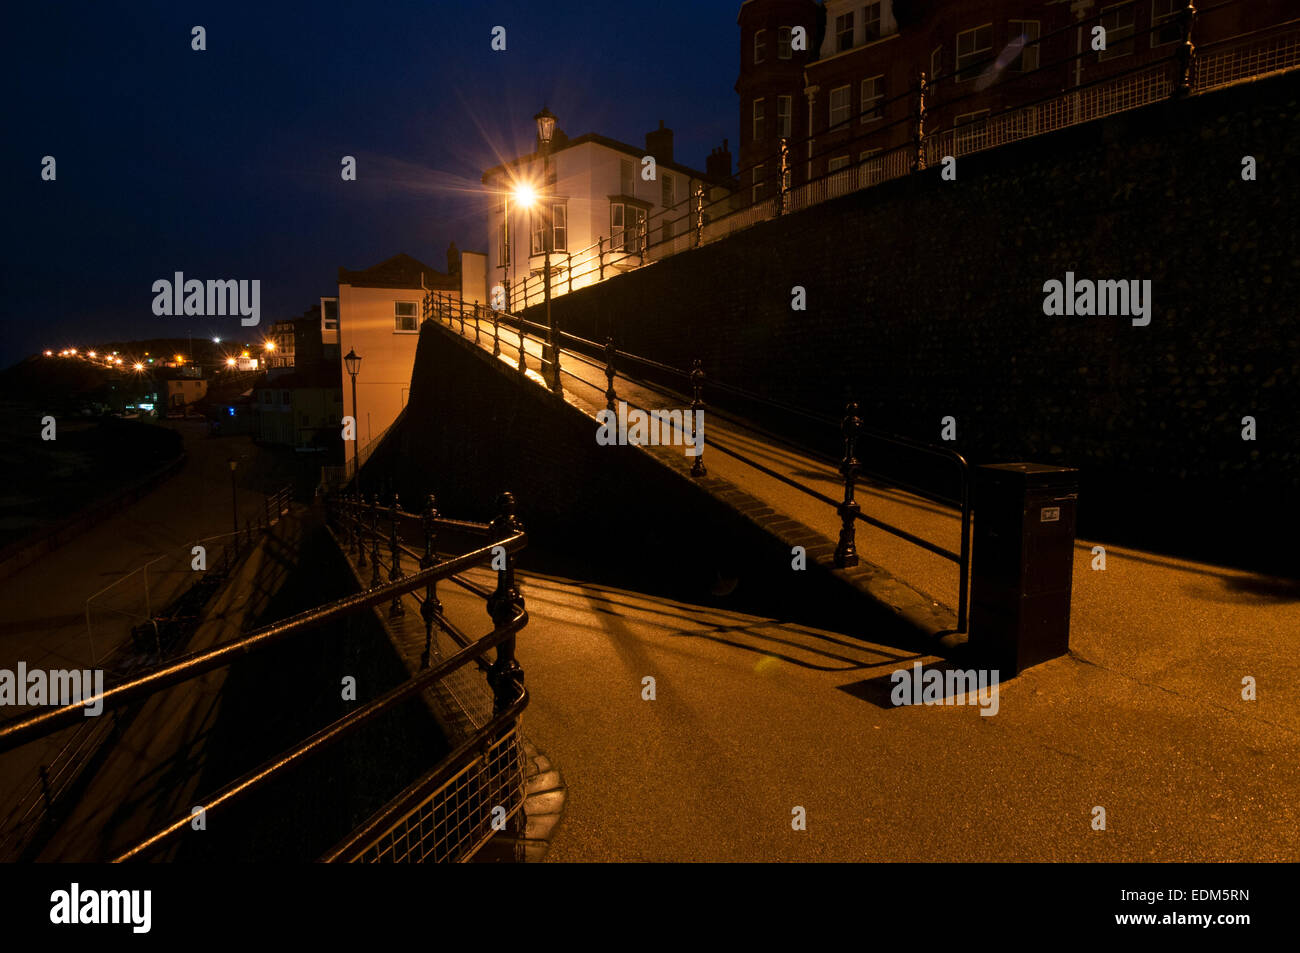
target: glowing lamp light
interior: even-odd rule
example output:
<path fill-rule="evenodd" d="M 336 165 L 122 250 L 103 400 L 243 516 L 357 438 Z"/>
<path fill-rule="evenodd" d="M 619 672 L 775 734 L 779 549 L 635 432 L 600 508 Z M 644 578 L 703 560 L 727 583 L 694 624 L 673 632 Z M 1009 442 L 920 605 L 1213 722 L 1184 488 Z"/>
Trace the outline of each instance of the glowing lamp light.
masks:
<path fill-rule="evenodd" d="M 269 351 L 273 351 L 277 348 L 274 341 L 267 341 L 265 344 L 265 350 Z"/>
<path fill-rule="evenodd" d="M 527 184 L 520 184 L 514 191 L 514 196 L 519 206 L 523 208 L 529 208 L 535 203 L 537 196 L 535 189 L 531 186 Z"/>
<path fill-rule="evenodd" d="M 114 363 L 120 366 L 123 362 L 122 358 L 118 357 L 114 359 Z"/>
<path fill-rule="evenodd" d="M 96 358 L 98 354 L 94 351 L 90 351 L 87 355 L 91 358 Z"/>
<path fill-rule="evenodd" d="M 227 358 L 226 363 L 227 365 L 233 367 L 238 363 L 234 357 L 229 357 L 231 358 Z"/>
<path fill-rule="evenodd" d="M 137 362 L 133 364 L 133 369 L 136 371 L 143 371 L 144 366 L 141 362 Z"/>
<path fill-rule="evenodd" d="M 52 350 L 45 350 L 44 353 L 45 356 L 53 356 L 53 354 Z"/>
<path fill-rule="evenodd" d="M 216 344 L 220 344 L 221 339 L 218 337 L 214 337 L 213 339 L 213 343 Z"/>

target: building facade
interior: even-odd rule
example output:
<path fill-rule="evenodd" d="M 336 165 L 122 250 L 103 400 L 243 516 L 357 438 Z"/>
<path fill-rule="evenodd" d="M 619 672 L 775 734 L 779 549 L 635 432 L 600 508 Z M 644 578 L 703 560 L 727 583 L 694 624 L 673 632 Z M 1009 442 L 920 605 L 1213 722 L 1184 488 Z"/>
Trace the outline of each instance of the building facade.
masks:
<path fill-rule="evenodd" d="M 741 70 L 735 87 L 740 99 L 739 179 L 754 202 L 773 196 L 779 188 L 780 142 L 787 138 L 790 183 L 793 187 L 851 166 L 874 168 L 887 156 L 914 147 L 918 135 L 954 130 L 957 153 L 965 136 L 972 148 L 980 148 L 985 121 L 1001 112 L 1093 86 L 1180 55 L 1184 48 L 1187 0 L 847 0 L 745 0 L 740 9 Z M 1194 18 L 1192 39 L 1197 49 L 1282 23 L 1297 13 L 1292 0 L 1240 0 L 1232 4 L 1208 6 Z M 926 80 L 924 129 L 917 129 L 922 75 Z M 790 40 L 797 26 L 807 34 L 807 50 L 796 49 Z M 1097 28 L 1104 30 L 1105 50 L 1094 50 Z"/>
<path fill-rule="evenodd" d="M 324 349 L 332 352 L 331 339 L 337 338 L 337 365 L 344 396 L 342 415 L 355 418 L 360 449 L 368 446 L 388 428 L 406 406 L 422 316 L 421 307 L 425 290 L 436 290 L 460 301 L 460 276 L 444 274 L 402 253 L 370 268 L 357 271 L 339 268 L 337 300 L 322 300 L 322 321 L 337 323 L 336 330 L 324 325 Z M 362 358 L 356 380 L 357 408 L 352 405 L 352 382 L 343 360 L 350 351 Z"/>
<path fill-rule="evenodd" d="M 256 437 L 261 442 L 304 450 L 337 452 L 342 440 L 343 392 L 332 366 L 319 365 L 313 368 L 269 374 L 254 391 L 256 399 L 253 405 Z"/>
<path fill-rule="evenodd" d="M 546 252 L 551 251 L 551 295 L 560 295 L 638 266 L 655 256 L 655 249 L 690 240 L 692 198 L 698 185 L 710 202 L 731 194 L 730 153 L 716 149 L 703 172 L 677 162 L 673 150 L 673 132 L 662 123 L 646 136 L 644 149 L 593 133 L 570 139 L 557 127 L 546 160 L 539 142 L 533 152 L 487 170 L 481 178 L 489 197 L 487 282 L 507 293 L 509 311 L 543 299 Z M 649 177 L 648 156 L 654 159 L 653 178 Z"/>

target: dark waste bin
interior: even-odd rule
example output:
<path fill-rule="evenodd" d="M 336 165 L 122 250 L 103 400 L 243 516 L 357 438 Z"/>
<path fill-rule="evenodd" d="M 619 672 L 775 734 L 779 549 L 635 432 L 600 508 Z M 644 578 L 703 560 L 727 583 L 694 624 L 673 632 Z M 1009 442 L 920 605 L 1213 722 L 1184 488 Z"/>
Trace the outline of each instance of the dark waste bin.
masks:
<path fill-rule="evenodd" d="M 998 669 L 1000 679 L 1007 679 L 1034 665 L 1065 654 L 1069 645 L 1069 628 L 1078 485 L 1078 469 L 1029 463 L 1012 463 L 976 467 L 974 490 L 974 535 L 972 559 L 972 601 L 969 644 L 985 666 Z"/>

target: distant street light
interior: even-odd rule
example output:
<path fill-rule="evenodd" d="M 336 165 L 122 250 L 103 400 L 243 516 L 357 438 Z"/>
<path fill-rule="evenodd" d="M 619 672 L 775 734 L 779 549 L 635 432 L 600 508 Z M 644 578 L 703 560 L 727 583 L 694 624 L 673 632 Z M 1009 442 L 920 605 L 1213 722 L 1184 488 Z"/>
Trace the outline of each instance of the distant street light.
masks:
<path fill-rule="evenodd" d="M 356 490 L 360 491 L 359 472 L 359 417 L 357 405 L 356 386 L 356 381 L 362 358 L 355 354 L 354 348 L 350 348 L 348 353 L 344 358 L 345 367 L 351 378 L 353 421 L 354 469 L 357 482 Z"/>
<path fill-rule="evenodd" d="M 138 372 L 139 372 L 144 370 L 144 366 L 141 362 L 137 362 L 133 364 L 133 369 Z"/>
<path fill-rule="evenodd" d="M 218 336 L 213 338 L 213 343 L 216 344 L 220 344 L 221 340 Z"/>

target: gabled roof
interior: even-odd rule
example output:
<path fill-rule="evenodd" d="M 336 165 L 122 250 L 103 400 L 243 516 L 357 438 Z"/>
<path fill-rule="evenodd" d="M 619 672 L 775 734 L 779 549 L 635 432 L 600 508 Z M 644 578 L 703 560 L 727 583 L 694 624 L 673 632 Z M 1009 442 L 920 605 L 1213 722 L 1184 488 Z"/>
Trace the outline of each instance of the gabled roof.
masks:
<path fill-rule="evenodd" d="M 589 133 L 576 138 L 568 139 L 563 147 L 551 150 L 552 157 L 562 152 L 589 142 L 601 145 L 637 159 L 649 154 L 646 149 L 637 147 L 594 133 Z M 699 170 L 671 161 L 663 161 L 656 158 L 656 165 L 711 184 L 720 185 L 727 185 L 729 180 L 719 179 Z M 541 160 L 541 152 L 533 152 L 490 168 L 483 173 L 481 180 L 486 185 L 490 177 L 506 171 L 507 167 L 514 167 Z"/>
<path fill-rule="evenodd" d="M 450 276 L 433 269 L 404 253 L 400 253 L 367 269 L 354 271 L 339 267 L 338 283 L 358 287 L 370 287 L 412 289 L 427 288 L 439 290 L 460 290 L 460 280 L 458 276 Z"/>

